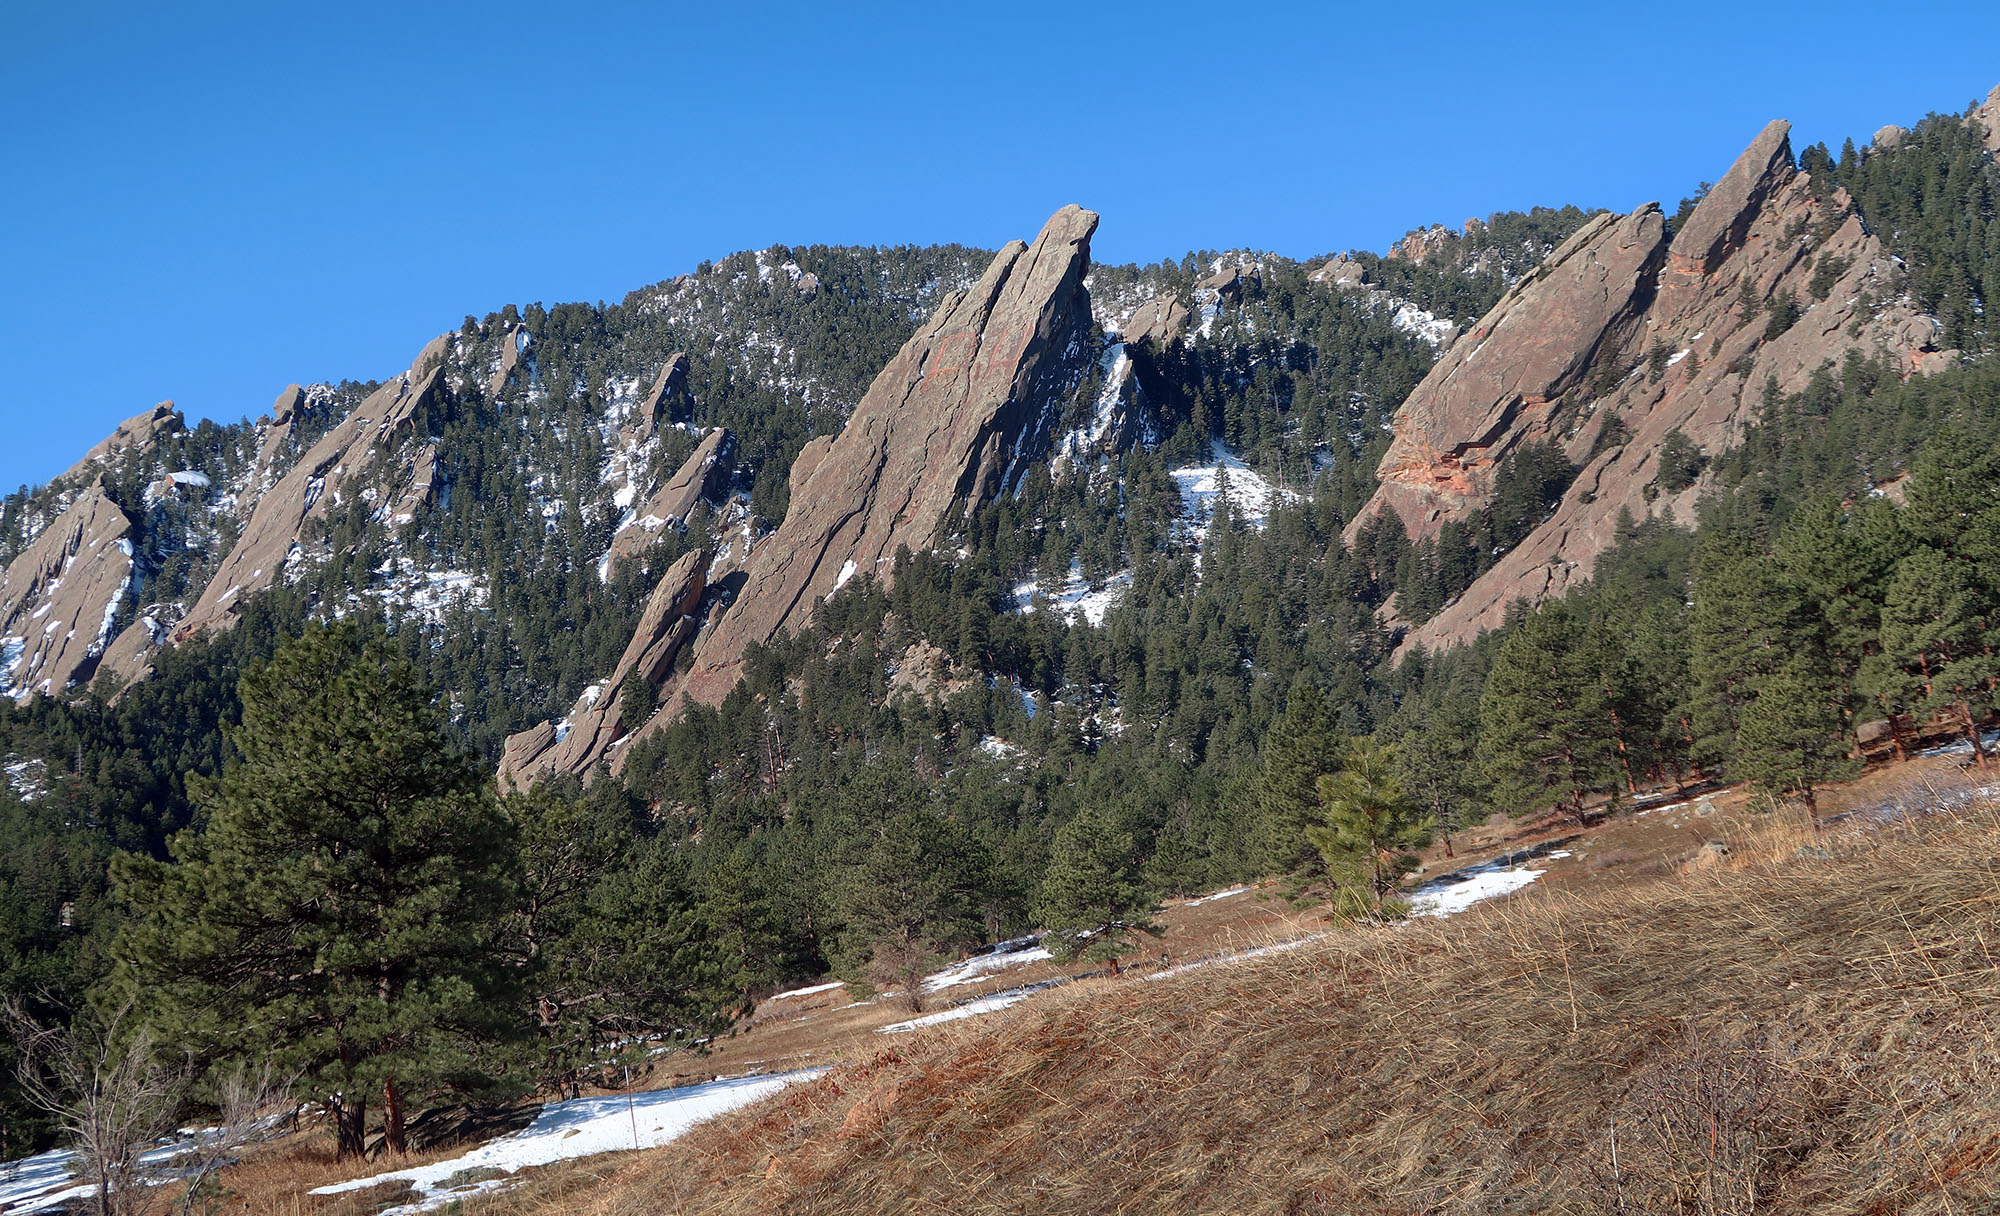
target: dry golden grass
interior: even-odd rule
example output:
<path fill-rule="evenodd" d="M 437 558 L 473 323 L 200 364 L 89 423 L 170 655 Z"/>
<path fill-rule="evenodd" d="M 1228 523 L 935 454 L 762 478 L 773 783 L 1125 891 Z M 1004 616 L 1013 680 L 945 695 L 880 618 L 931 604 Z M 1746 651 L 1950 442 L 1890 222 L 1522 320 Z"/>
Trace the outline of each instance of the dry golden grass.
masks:
<path fill-rule="evenodd" d="M 1874 830 L 1817 836 L 1781 817 L 1734 833 L 1722 867 L 1585 893 L 1545 890 L 1446 920 L 1342 935 L 1305 948 L 1164 980 L 1079 983 L 994 1022 L 920 1037 L 708 1126 L 663 1149 L 580 1171 L 555 1171 L 504 1200 L 466 1206 L 468 1214 L 1053 1212 L 1126 1213 L 1774 1212 L 1964 1214 L 1994 1211 L 2000 1176 L 2000 823 L 1990 805 Z"/>

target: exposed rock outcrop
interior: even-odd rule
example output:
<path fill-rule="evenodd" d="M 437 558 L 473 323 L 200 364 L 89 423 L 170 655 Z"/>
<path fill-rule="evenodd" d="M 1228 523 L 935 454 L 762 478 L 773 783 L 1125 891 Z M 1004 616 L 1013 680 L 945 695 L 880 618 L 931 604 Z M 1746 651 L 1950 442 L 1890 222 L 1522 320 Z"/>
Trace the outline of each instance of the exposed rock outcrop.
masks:
<path fill-rule="evenodd" d="M 486 396 L 490 399 L 498 399 L 520 362 L 522 337 L 519 326 L 510 323 L 506 325 L 501 336 L 499 358 L 494 373 L 490 376 L 486 386 Z"/>
<path fill-rule="evenodd" d="M 1984 145 L 1989 152 L 2000 154 L 2000 85 L 1996 85 L 1985 102 L 1974 109 L 1974 117 L 1980 121 L 1984 129 Z"/>
<path fill-rule="evenodd" d="M 668 359 L 658 374 L 650 392 L 636 413 L 636 440 L 642 441 L 652 438 L 661 424 L 672 422 L 676 410 L 686 414 L 691 404 L 686 383 L 690 360 L 684 352 L 677 352 Z"/>
<path fill-rule="evenodd" d="M 736 602 L 701 639 L 679 698 L 717 705 L 736 683 L 746 646 L 804 627 L 816 605 L 858 573 L 887 577 L 898 547 L 922 550 L 938 543 L 948 516 L 986 502 L 1038 455 L 1050 411 L 1081 373 L 1093 350 L 1089 301 L 1083 282 L 1097 215 L 1071 205 L 1054 214 L 1031 246 L 1010 241 L 975 285 L 949 295 L 875 380 L 839 436 L 809 441 L 791 470 L 790 510 L 779 529 L 758 543 Z"/>
<path fill-rule="evenodd" d="M 0 693 L 23 700 L 35 693 L 54 695 L 90 678 L 108 644 L 114 616 L 132 584 L 132 521 L 106 494 L 101 480 L 88 487 L 0 575 Z"/>
<path fill-rule="evenodd" d="M 1368 271 L 1363 265 L 1343 255 L 1336 255 L 1308 275 L 1309 281 L 1350 290 L 1364 289 L 1368 287 Z"/>
<path fill-rule="evenodd" d="M 172 637 L 177 644 L 210 629 L 224 629 L 233 624 L 241 602 L 277 582 L 308 519 L 324 514 L 379 456 L 409 432 L 414 419 L 438 390 L 442 356 L 452 339 L 447 335 L 428 344 L 409 370 L 393 378 L 362 402 L 344 421 L 319 439 L 275 485 L 258 499 L 238 539 L 189 613 L 173 628 Z M 129 679 L 137 671 L 119 673 Z"/>
<path fill-rule="evenodd" d="M 1142 302 L 1118 326 L 1118 334 L 1127 346 L 1150 342 L 1157 350 L 1183 338 L 1187 330 L 1189 318 L 1188 310 L 1177 298 L 1162 296 Z"/>
<path fill-rule="evenodd" d="M 1670 509 L 1687 523 L 1704 482 L 1672 495 L 1657 487 L 1656 453 L 1675 429 L 1712 454 L 1732 444 L 1754 418 L 1768 378 L 1786 393 L 1802 390 L 1820 365 L 1839 362 L 1850 349 L 1892 358 L 1906 375 L 1946 366 L 1953 356 L 1935 349 L 1936 324 L 1904 301 L 1900 268 L 1863 226 L 1843 191 L 1814 182 L 1793 165 L 1786 123 L 1768 125 L 1668 242 L 1658 206 L 1648 204 L 1626 216 L 1596 216 L 1518 284 L 1444 356 L 1407 400 L 1379 472 L 1380 488 L 1348 535 L 1381 510 L 1395 510 L 1413 536 L 1433 535 L 1445 519 L 1478 510 L 1489 498 L 1498 461 L 1525 442 L 1554 442 L 1583 468 L 1554 514 L 1456 600 L 1405 640 L 1428 649 L 1456 645 L 1501 622 L 1510 601 L 1560 595 L 1591 574 L 1597 555 L 1612 543 L 1621 508 L 1641 519 Z M 1597 444 L 1606 421 L 1615 415 L 1627 436 L 1623 443 Z M 1811 291 L 1815 272 L 1823 268 L 1824 299 Z"/>
<path fill-rule="evenodd" d="M 719 500 L 727 491 L 734 467 L 736 443 L 733 433 L 724 427 L 711 431 L 676 472 L 614 536 L 607 560 L 607 569 L 615 569 L 617 564 L 645 551 L 665 527 L 684 527 L 697 503 Z"/>
<path fill-rule="evenodd" d="M 84 457 L 64 472 L 63 478 L 78 481 L 86 480 L 114 458 L 134 448 L 145 446 L 160 436 L 182 430 L 184 425 L 182 417 L 172 401 L 163 401 L 145 412 L 123 421 L 111 434 L 90 449 Z"/>
<path fill-rule="evenodd" d="M 615 744 L 643 724 L 622 721 L 621 692 L 628 677 L 635 672 L 657 691 L 667 682 L 680 651 L 695 634 L 710 553 L 698 549 L 685 554 L 666 571 L 652 593 L 633 636 L 610 678 L 585 692 L 562 723 L 544 723 L 507 738 L 500 771 L 501 789 L 526 789 L 547 776 L 572 775 L 588 778 Z"/>

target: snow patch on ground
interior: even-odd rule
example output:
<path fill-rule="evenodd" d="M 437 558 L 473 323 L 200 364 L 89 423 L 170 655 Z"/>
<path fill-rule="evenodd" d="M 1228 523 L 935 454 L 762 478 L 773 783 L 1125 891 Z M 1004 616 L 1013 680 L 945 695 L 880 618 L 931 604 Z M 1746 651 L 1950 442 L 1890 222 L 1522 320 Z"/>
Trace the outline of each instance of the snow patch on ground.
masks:
<path fill-rule="evenodd" d="M 548 1103 L 529 1127 L 494 1140 L 458 1158 L 316 1188 L 312 1194 L 337 1194 L 397 1181 L 411 1182 L 421 1197 L 417 1202 L 387 1209 L 379 1216 L 400 1216 L 429 1211 L 472 1195 L 490 1194 L 510 1187 L 518 1170 L 604 1153 L 655 1147 L 678 1138 L 696 1125 L 821 1075 L 825 1069 L 812 1069 L 782 1074 L 736 1077 L 683 1088 Z M 498 1169 L 510 1176 L 451 1186 L 450 1179 L 473 1169 Z"/>
<path fill-rule="evenodd" d="M 1030 985 L 976 999 L 940 1012 L 922 1016 L 879 1028 L 877 1033 L 886 1034 L 907 1033 L 926 1027 L 974 1017 L 1011 1008 L 1035 993 L 1060 984 L 1065 980 L 1052 980 L 1040 984 Z"/>
<path fill-rule="evenodd" d="M 1170 471 L 1180 490 L 1185 517 L 1184 532 L 1197 539 L 1204 538 L 1218 502 L 1226 486 L 1227 498 L 1237 518 L 1253 527 L 1262 529 L 1275 503 L 1296 500 L 1297 494 L 1272 486 L 1218 441 L 1211 446 L 1213 461 L 1207 464 L 1187 466 Z"/>
<path fill-rule="evenodd" d="M 1188 900 L 1184 906 L 1193 907 L 1228 898 L 1245 893 L 1251 890 L 1251 886 L 1239 886 Z"/>
<path fill-rule="evenodd" d="M 1510 859 L 1503 859 L 1440 878 L 1417 889 L 1410 897 L 1412 917 L 1446 917 L 1465 910 L 1477 903 L 1511 894 L 1533 884 L 1546 870 L 1530 868 L 1524 863 L 1516 864 Z"/>
<path fill-rule="evenodd" d="M 805 997 L 840 988 L 845 985 L 845 981 L 836 980 L 831 982 L 780 992 L 765 998 L 766 1002 Z"/>
<path fill-rule="evenodd" d="M 934 992 L 964 984 L 979 982 L 995 972 L 1052 958 L 1050 952 L 1041 946 L 1039 937 L 1029 936 L 999 943 L 986 951 L 949 968 L 926 977 L 922 981 L 923 991 Z"/>
<path fill-rule="evenodd" d="M 1150 981 L 1158 980 L 1180 975 L 1210 966 L 1231 964 L 1294 950 L 1328 937 L 1328 933 L 1320 932 L 1249 949 L 1218 954 L 1150 973 L 1141 978 Z"/>

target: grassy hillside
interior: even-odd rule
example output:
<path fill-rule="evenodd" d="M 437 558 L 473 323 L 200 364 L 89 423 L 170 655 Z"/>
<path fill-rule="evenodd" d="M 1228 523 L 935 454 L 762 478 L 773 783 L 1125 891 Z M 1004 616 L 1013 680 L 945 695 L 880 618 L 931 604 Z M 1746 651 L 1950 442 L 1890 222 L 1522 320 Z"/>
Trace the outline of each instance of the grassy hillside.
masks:
<path fill-rule="evenodd" d="M 1304 948 L 1161 980 L 1078 984 L 1007 1019 L 894 1049 L 591 1177 L 548 1180 L 540 1210 L 596 1213 L 1225 1212 L 1987 1212 L 2000 1192 L 2000 837 L 2000 815 L 1989 802 L 1819 838 L 1775 824 L 1715 867 L 1585 894 L 1552 889 L 1452 919 L 1337 936 Z M 539 1210 L 528 1192 L 503 1199 L 506 1211 Z"/>

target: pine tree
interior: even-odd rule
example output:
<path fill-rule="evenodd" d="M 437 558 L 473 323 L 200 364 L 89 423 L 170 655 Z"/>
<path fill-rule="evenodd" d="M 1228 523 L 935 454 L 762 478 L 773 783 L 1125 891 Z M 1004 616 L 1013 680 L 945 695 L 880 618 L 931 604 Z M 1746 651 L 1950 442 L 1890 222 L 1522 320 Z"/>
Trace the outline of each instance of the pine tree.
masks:
<path fill-rule="evenodd" d="M 1427 846 L 1434 823 L 1405 790 L 1395 771 L 1396 746 L 1364 737 L 1353 741 L 1341 772 L 1318 779 L 1324 822 L 1307 829 L 1307 836 L 1326 860 L 1328 870 L 1343 887 L 1335 904 L 1342 912 L 1381 915 L 1385 897 L 1417 860 L 1405 850 Z"/>
<path fill-rule="evenodd" d="M 911 1012 L 922 1010 L 922 976 L 955 952 L 982 940 L 984 924 L 979 907 L 982 865 L 975 846 L 962 826 L 925 809 L 903 811 L 885 820 L 868 844 L 864 859 L 847 874 L 836 897 L 845 924 L 839 961 L 847 972 L 862 974 L 878 989 L 898 985 Z"/>
<path fill-rule="evenodd" d="M 1118 972 L 1117 958 L 1131 950 L 1133 932 L 1159 936 L 1164 930 L 1149 920 L 1156 904 L 1144 886 L 1134 835 L 1117 820 L 1117 812 L 1101 802 L 1091 802 L 1056 834 L 1050 861 L 1030 908 L 1030 916 L 1047 931 L 1043 943 L 1057 960 L 1065 962 L 1078 956 L 1109 963 L 1114 975 Z"/>
<path fill-rule="evenodd" d="M 1977 708 L 1990 703 L 2000 679 L 2000 658 L 1987 647 L 1989 608 L 1969 578 L 1966 564 L 1952 561 L 1937 550 L 1925 545 L 1898 562 L 1887 589 L 1881 617 L 1882 665 L 1873 671 L 1878 685 L 1896 708 L 1922 711 L 1955 708 L 1982 770 L 1987 761 L 1980 737 Z"/>
<path fill-rule="evenodd" d="M 1324 860 L 1305 835 L 1307 828 L 1321 820 L 1321 805 L 1317 784 L 1321 777 L 1339 771 L 1344 753 L 1344 740 L 1335 727 L 1321 693 L 1311 683 L 1301 680 L 1290 697 L 1284 716 L 1273 724 L 1261 747 L 1258 848 L 1266 872 L 1311 875 L 1320 869 Z"/>
<path fill-rule="evenodd" d="M 524 982 L 535 1032 L 533 1067 L 541 1085 L 577 1096 L 591 1065 L 603 1063 L 617 1045 L 668 1038 L 685 1043 L 722 1031 L 730 1020 L 723 1011 L 734 995 L 723 950 L 707 918 L 697 907 L 678 852 L 656 840 L 643 842 L 634 835 L 631 810 L 615 783 L 601 781 L 583 798 L 567 797 L 551 782 L 509 799 L 506 808 L 520 835 L 523 876 L 521 904 L 510 936 L 526 967 Z"/>
<path fill-rule="evenodd" d="M 107 1000 L 130 999 L 160 1038 L 202 1061 L 267 1060 L 323 1095 L 336 1112 L 340 1156 L 362 1153 L 368 1092 L 381 1090 L 388 1150 L 402 1152 L 402 1098 L 481 1083 L 477 1043 L 510 1037 L 520 1025 L 499 938 L 516 896 L 514 837 L 481 766 L 442 737 L 442 716 L 407 664 L 351 624 L 311 629 L 241 680 L 242 722 L 229 733 L 241 760 L 198 794 L 209 827 L 174 838 L 172 864 L 123 857 L 114 873 L 135 917 L 116 945 L 117 969 Z"/>
<path fill-rule="evenodd" d="M 1815 678 L 1797 665 L 1761 678 L 1756 697 L 1742 711 L 1731 774 L 1760 784 L 1776 795 L 1800 794 L 1816 831 L 1820 825 L 1816 791 L 1821 785 L 1850 778 L 1860 768 L 1846 741 L 1839 692 L 1830 677 Z"/>
<path fill-rule="evenodd" d="M 1557 601 L 1542 605 L 1508 634 L 1497 653 L 1481 701 L 1481 744 L 1496 783 L 1495 798 L 1520 814 L 1559 806 L 1582 824 L 1586 795 L 1614 783 L 1619 775 L 1609 699 L 1604 695 L 1599 658 L 1590 648 L 1591 632 L 1567 604 Z"/>

